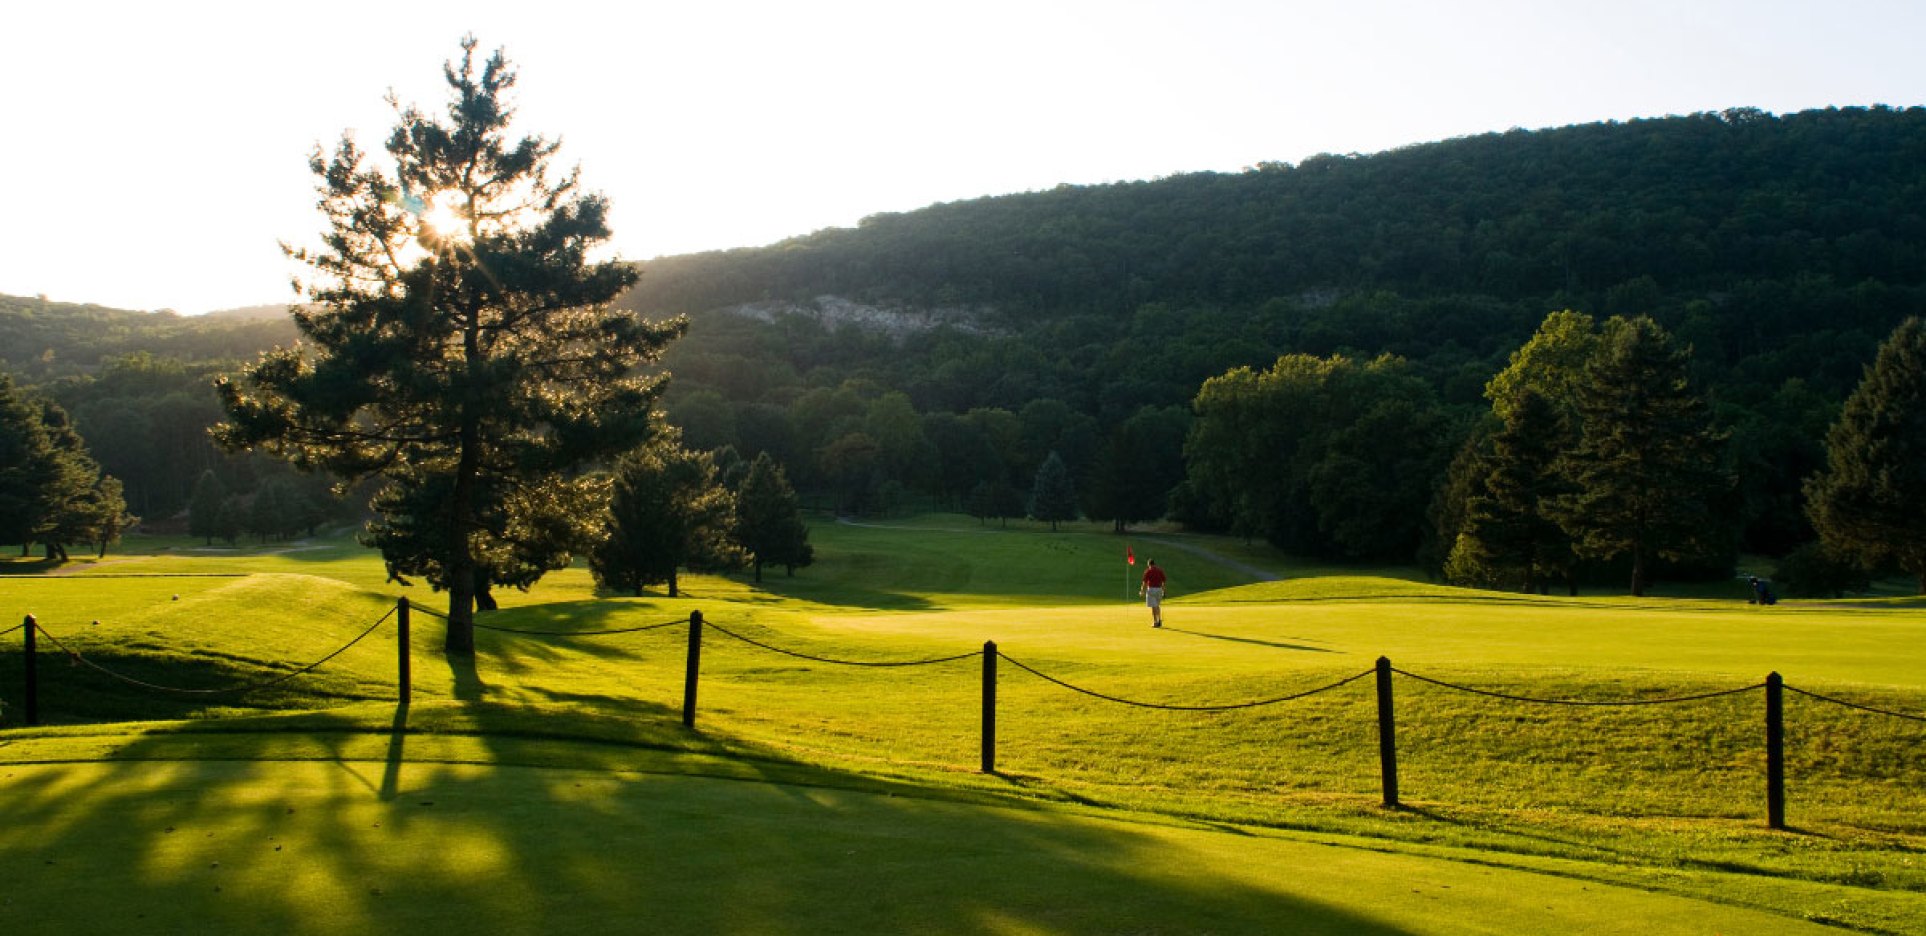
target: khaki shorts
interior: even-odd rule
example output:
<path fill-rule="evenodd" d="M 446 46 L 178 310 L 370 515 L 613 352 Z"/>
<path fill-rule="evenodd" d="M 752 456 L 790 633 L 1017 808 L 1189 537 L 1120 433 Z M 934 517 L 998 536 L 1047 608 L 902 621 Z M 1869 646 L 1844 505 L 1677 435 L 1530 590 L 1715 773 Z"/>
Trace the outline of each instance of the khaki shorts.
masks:
<path fill-rule="evenodd" d="M 1151 608 L 1160 608 L 1162 598 L 1165 590 L 1161 587 L 1149 588 L 1144 589 L 1146 605 Z"/>

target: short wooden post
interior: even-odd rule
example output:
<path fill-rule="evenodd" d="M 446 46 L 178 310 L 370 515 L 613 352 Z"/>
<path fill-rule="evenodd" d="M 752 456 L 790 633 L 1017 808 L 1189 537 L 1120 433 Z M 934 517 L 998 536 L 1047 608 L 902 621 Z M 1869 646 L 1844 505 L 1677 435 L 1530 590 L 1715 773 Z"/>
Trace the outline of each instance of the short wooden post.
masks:
<path fill-rule="evenodd" d="M 983 647 L 981 773 L 995 774 L 996 750 L 996 726 L 997 648 L 993 641 L 986 641 Z"/>
<path fill-rule="evenodd" d="M 700 611 L 692 611 L 690 615 L 685 678 L 685 693 L 683 709 L 683 724 L 687 727 L 694 728 L 695 722 L 703 619 Z"/>
<path fill-rule="evenodd" d="M 400 705 L 411 705 L 411 608 L 409 599 L 404 596 L 398 599 L 397 605 L 398 645 L 398 701 Z"/>
<path fill-rule="evenodd" d="M 1785 830 L 1785 780 L 1783 702 L 1783 679 L 1775 670 L 1766 677 L 1767 802 L 1769 827 L 1776 830 Z"/>
<path fill-rule="evenodd" d="M 37 646 L 37 622 L 35 617 L 30 614 L 25 616 L 23 624 L 24 638 L 24 721 L 27 726 L 38 725 L 36 650 Z"/>
<path fill-rule="evenodd" d="M 1399 809 L 1399 797 L 1391 664 L 1387 657 L 1380 656 L 1376 664 L 1376 678 L 1383 805 L 1390 809 Z"/>

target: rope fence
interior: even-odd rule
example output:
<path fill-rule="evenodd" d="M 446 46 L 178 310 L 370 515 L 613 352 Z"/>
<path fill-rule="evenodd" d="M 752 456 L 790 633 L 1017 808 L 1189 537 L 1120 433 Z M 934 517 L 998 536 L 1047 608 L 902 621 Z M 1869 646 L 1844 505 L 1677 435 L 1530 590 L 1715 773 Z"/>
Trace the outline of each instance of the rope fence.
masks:
<path fill-rule="evenodd" d="M 1001 659 L 1030 674 L 1062 688 L 1088 696 L 1115 703 L 1134 707 L 1172 711 L 1199 712 L 1219 712 L 1261 707 L 1298 700 L 1336 689 L 1373 674 L 1376 670 L 1370 669 L 1321 687 L 1284 696 L 1256 701 L 1215 705 L 1175 705 L 1132 700 L 1108 695 L 1074 685 L 1042 672 L 1007 655 L 999 653 Z"/>
<path fill-rule="evenodd" d="M 1912 721 L 1926 723 L 1926 716 L 1907 714 L 1838 699 L 1787 685 L 1786 690 L 1820 701 L 1854 710 Z"/>
<path fill-rule="evenodd" d="M 252 683 L 220 688 L 194 689 L 167 686 L 144 681 L 121 673 L 88 659 L 81 653 L 68 647 L 52 634 L 35 624 L 35 628 L 58 649 L 67 654 L 72 661 L 121 682 L 141 688 L 159 692 L 184 695 L 244 694 L 284 683 L 313 671 L 331 661 L 369 636 L 397 613 L 392 609 L 346 644 L 315 662 L 272 678 Z"/>
<path fill-rule="evenodd" d="M 774 646 L 739 634 L 709 621 L 707 627 L 745 644 L 782 655 L 832 665 L 885 668 L 910 667 L 946 663 L 978 656 L 982 651 L 976 651 L 936 658 L 906 661 L 865 661 L 829 658 L 807 654 Z"/>
<path fill-rule="evenodd" d="M 1192 713 L 1216 713 L 1278 705 L 1330 692 L 1375 675 L 1381 782 L 1384 806 L 1400 809 L 1393 677 L 1397 676 L 1447 690 L 1523 704 L 1577 707 L 1630 707 L 1687 704 L 1765 690 L 1767 820 L 1770 828 L 1785 829 L 1784 692 L 1788 690 L 1816 701 L 1877 715 L 1926 724 L 1926 717 L 1853 702 L 1786 685 L 1776 671 L 1760 683 L 1691 694 L 1649 699 L 1584 699 L 1536 697 L 1461 684 L 1393 667 L 1388 658 L 1380 657 L 1373 668 L 1313 688 L 1258 700 L 1217 704 L 1182 704 L 1131 699 L 1079 686 L 999 651 L 993 641 L 986 641 L 981 650 L 916 660 L 856 660 L 817 655 L 779 646 L 704 620 L 699 610 L 687 618 L 638 626 L 579 631 L 509 628 L 476 623 L 475 628 L 511 635 L 572 639 L 636 634 L 681 626 L 688 627 L 682 722 L 692 729 L 695 724 L 702 640 L 705 628 L 766 652 L 828 665 L 895 669 L 945 664 L 980 656 L 982 663 L 981 770 L 996 774 L 998 662 L 1002 661 L 1057 688 L 1107 702 L 1135 708 Z M 414 607 L 405 599 L 342 646 L 310 664 L 269 678 L 230 687 L 193 689 L 163 685 L 127 675 L 87 658 L 39 625 L 32 615 L 0 634 L 25 633 L 25 724 L 38 724 L 37 637 L 42 637 L 77 664 L 128 685 L 155 692 L 195 696 L 249 693 L 281 684 L 315 671 L 365 640 L 391 620 L 397 622 L 398 702 L 405 706 L 411 700 L 410 616 L 417 611 L 446 621 L 445 613 Z"/>
<path fill-rule="evenodd" d="M 1465 693 L 1521 703 L 1586 707 L 1627 707 L 1689 703 L 1751 692 L 1767 688 L 1765 682 L 1742 687 L 1692 695 L 1655 699 L 1621 700 L 1582 700 L 1535 698 L 1482 689 L 1451 683 L 1393 667 L 1392 672 L 1428 684 Z"/>

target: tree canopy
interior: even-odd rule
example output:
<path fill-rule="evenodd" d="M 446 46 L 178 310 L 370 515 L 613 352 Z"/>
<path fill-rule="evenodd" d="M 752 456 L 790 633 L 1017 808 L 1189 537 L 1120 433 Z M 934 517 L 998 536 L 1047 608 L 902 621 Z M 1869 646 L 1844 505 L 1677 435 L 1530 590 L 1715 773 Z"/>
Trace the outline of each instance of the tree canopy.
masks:
<path fill-rule="evenodd" d="M 1823 542 L 1834 552 L 1854 558 L 1870 568 L 1889 562 L 1918 578 L 1920 592 L 1926 595 L 1926 323 L 1916 317 L 1903 322 L 1885 342 L 1828 434 L 1826 467 L 1808 483 L 1809 511 Z"/>
<path fill-rule="evenodd" d="M 610 303 L 636 280 L 635 269 L 619 261 L 589 259 L 609 237 L 606 199 L 581 190 L 576 173 L 552 174 L 557 144 L 539 136 L 511 137 L 508 92 L 518 77 L 501 51 L 478 63 L 474 38 L 444 70 L 450 97 L 444 119 L 396 103 L 398 121 L 386 144 L 394 172 L 373 166 L 351 137 L 311 157 L 326 225 L 319 248 L 288 251 L 315 273 L 304 289 L 311 304 L 293 313 L 303 344 L 275 351 L 217 386 L 227 417 L 218 438 L 232 448 L 256 448 L 345 479 L 380 477 L 386 488 L 375 504 L 391 530 L 403 525 L 415 535 L 375 538 L 396 573 L 430 573 L 449 591 L 449 651 L 472 652 L 474 599 L 500 555 L 551 567 L 561 556 L 541 556 L 554 515 L 549 496 L 582 465 L 629 450 L 646 437 L 663 378 L 640 373 L 682 329 L 680 322 L 653 324 L 614 311 Z"/>

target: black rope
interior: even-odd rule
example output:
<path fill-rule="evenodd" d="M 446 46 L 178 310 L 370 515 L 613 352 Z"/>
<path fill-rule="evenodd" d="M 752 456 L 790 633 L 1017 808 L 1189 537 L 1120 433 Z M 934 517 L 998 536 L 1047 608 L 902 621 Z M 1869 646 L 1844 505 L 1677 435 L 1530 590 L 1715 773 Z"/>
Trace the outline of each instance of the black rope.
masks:
<path fill-rule="evenodd" d="M 4 636 L 23 629 L 26 625 L 23 623 L 4 630 L 0 630 L 0 636 Z"/>
<path fill-rule="evenodd" d="M 149 683 L 114 671 L 91 661 L 78 652 L 67 647 L 43 628 L 35 627 L 51 642 L 74 661 L 127 684 L 156 691 L 192 695 L 207 695 L 229 693 L 245 693 L 279 684 L 317 669 L 365 639 L 396 613 L 392 608 L 388 613 L 372 624 L 369 628 L 345 645 L 312 664 L 267 680 L 242 686 L 212 689 L 186 689 Z"/>
<path fill-rule="evenodd" d="M 998 655 L 1015 666 L 1046 681 L 1067 689 L 1106 701 L 1143 708 L 1177 711 L 1197 711 L 1202 712 L 1235 710 L 1269 705 L 1292 701 L 1335 689 L 1374 673 L 1375 668 L 1318 688 L 1285 696 L 1258 701 L 1220 705 L 1201 705 L 1193 706 L 1150 703 L 1111 696 L 1073 685 L 1043 673 L 998 651 Z"/>
<path fill-rule="evenodd" d="M 1412 673 L 1401 669 L 1393 668 L 1393 672 L 1427 683 L 1448 689 L 1516 702 L 1587 707 L 1625 707 L 1681 703 L 1699 701 L 1758 690 L 1764 688 L 1764 682 L 1748 686 L 1693 695 L 1649 700 L 1607 700 L 1601 701 L 1548 699 L 1514 695 L 1455 684 Z"/>
<path fill-rule="evenodd" d="M 439 612 L 425 606 L 418 605 L 410 603 L 411 611 L 422 613 L 447 621 L 449 617 L 444 613 Z"/>
<path fill-rule="evenodd" d="M 663 623 L 626 628 L 608 629 L 589 631 L 561 631 L 505 628 L 476 622 L 473 626 L 477 629 L 516 635 L 571 637 L 591 637 L 635 633 L 689 624 L 686 618 Z"/>
<path fill-rule="evenodd" d="M 1926 722 L 1926 717 L 1887 710 L 1846 701 L 1785 685 L 1784 689 L 1821 701 L 1870 713 L 1884 715 L 1913 721 Z"/>
<path fill-rule="evenodd" d="M 814 656 L 766 644 L 741 635 L 705 620 L 705 627 L 722 633 L 737 640 L 765 650 L 789 656 L 821 663 L 840 665 L 876 667 L 905 667 L 946 663 L 981 655 L 982 651 L 978 650 L 946 657 L 911 661 L 859 661 L 835 659 Z"/>

